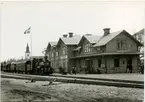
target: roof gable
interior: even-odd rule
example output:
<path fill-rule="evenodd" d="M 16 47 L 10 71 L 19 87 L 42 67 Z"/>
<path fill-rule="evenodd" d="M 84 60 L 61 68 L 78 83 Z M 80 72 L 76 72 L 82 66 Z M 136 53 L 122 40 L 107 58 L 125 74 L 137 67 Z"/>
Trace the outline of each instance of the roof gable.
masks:
<path fill-rule="evenodd" d="M 126 31 L 124 29 L 124 31 L 128 37 L 130 37 L 134 42 L 135 40 L 135 44 L 136 43 L 140 46 L 144 46 L 144 45 L 131 35 Z"/>
<path fill-rule="evenodd" d="M 79 41 L 80 41 L 81 37 L 80 35 L 76 35 L 72 37 L 68 37 L 64 38 L 66 37 L 61 37 L 58 42 L 57 45 L 60 43 L 61 40 L 65 45 L 78 45 Z"/>
<path fill-rule="evenodd" d="M 101 37 L 102 36 L 97 36 L 93 35 L 87 36 L 85 35 L 84 37 L 91 43 L 97 43 Z"/>
<path fill-rule="evenodd" d="M 56 46 L 59 46 L 62 42 L 64 45 L 64 43 L 60 37 L 59 39 Z"/>
<path fill-rule="evenodd" d="M 49 42 L 50 45 L 53 46 L 57 45 L 57 42 Z"/>
<path fill-rule="evenodd" d="M 86 39 L 89 43 L 93 44 L 98 42 L 101 36 L 89 35 L 84 35 L 81 39 L 78 45 L 79 45 Z"/>
<path fill-rule="evenodd" d="M 101 46 L 105 45 L 114 38 L 122 32 L 123 30 L 115 32 L 109 34 L 106 36 L 103 35 L 100 39 L 94 46 L 94 47 Z"/>
<path fill-rule="evenodd" d="M 139 46 L 143 46 L 143 44 L 142 44 L 132 36 L 126 31 L 125 30 L 121 30 L 121 31 L 114 32 L 109 34 L 106 36 L 102 36 L 98 42 L 94 45 L 94 47 L 106 45 L 108 43 L 117 36 L 122 33 L 124 33 L 137 43 Z"/>
<path fill-rule="evenodd" d="M 51 46 L 56 46 L 57 44 L 57 42 L 49 42 L 47 46 L 47 50 L 49 50 L 49 48 L 53 47 Z"/>

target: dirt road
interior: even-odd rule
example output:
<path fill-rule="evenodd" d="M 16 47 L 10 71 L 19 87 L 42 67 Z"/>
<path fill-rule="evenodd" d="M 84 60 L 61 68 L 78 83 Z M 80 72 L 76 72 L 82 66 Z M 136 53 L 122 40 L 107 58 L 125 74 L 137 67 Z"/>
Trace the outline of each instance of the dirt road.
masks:
<path fill-rule="evenodd" d="M 13 79 L 2 78 L 1 81 L 2 88 L 1 91 L 1 98 L 2 102 L 26 102 L 47 102 L 45 101 L 50 102 L 143 102 L 144 92 L 144 90 L 143 89 L 125 88 L 111 87 L 103 86 L 89 85 L 75 84 L 70 84 L 64 83 L 54 82 L 51 84 L 50 85 L 48 81 L 43 81 L 31 82 L 27 80 L 23 80 Z"/>

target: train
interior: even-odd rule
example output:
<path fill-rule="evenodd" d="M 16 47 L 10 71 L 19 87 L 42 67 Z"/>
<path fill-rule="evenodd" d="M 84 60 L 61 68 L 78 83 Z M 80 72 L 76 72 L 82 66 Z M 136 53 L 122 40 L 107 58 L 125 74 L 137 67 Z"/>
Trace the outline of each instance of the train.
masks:
<path fill-rule="evenodd" d="M 47 64 L 44 60 L 43 63 L 44 63 L 43 65 L 39 65 L 39 64 L 38 60 L 37 62 L 33 60 L 32 61 L 30 60 L 24 60 L 26 61 L 13 62 L 9 62 L 5 63 L 7 62 L 2 62 L 1 65 L 1 71 L 6 72 L 17 73 L 32 74 L 44 75 L 48 75 L 53 74 L 53 70 L 54 71 L 52 67 L 51 66 L 51 62 L 49 61 L 47 61 Z"/>

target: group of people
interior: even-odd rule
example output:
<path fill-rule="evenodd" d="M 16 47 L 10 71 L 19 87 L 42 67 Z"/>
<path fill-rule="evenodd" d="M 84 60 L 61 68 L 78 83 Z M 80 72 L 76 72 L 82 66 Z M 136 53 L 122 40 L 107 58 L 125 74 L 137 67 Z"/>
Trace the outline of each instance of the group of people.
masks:
<path fill-rule="evenodd" d="M 62 68 L 60 65 L 59 70 L 59 72 L 64 75 L 68 74 L 67 73 L 65 70 L 65 68 Z M 69 74 L 76 74 L 77 72 L 75 67 L 72 67 L 71 72 L 70 70 Z"/>
<path fill-rule="evenodd" d="M 144 74 L 144 65 L 145 64 L 141 63 L 140 68 L 140 73 L 143 74 Z"/>
<path fill-rule="evenodd" d="M 142 74 L 144 74 L 144 64 L 142 62 L 139 67 L 139 72 Z M 127 64 L 127 73 L 132 73 L 132 71 L 133 69 L 131 64 Z"/>
<path fill-rule="evenodd" d="M 127 73 L 132 73 L 132 69 L 133 71 L 132 66 L 131 64 L 127 64 Z"/>

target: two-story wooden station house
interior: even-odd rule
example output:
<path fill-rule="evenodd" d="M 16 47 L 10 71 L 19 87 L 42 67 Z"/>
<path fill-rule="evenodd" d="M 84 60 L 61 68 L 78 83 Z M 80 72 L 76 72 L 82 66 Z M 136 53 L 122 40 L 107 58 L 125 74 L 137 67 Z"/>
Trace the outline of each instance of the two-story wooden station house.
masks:
<path fill-rule="evenodd" d="M 75 67 L 78 73 L 83 72 L 86 70 L 90 73 L 95 73 L 99 70 L 102 73 L 125 73 L 127 70 L 127 64 L 131 64 L 133 68 L 133 72 L 137 72 L 138 70 L 138 60 L 137 62 L 140 52 L 138 51 L 138 47 L 143 45 L 126 31 L 124 30 L 119 31 L 111 33 L 109 28 L 105 28 L 107 29 L 104 29 L 104 35 L 102 36 L 94 36 L 90 34 L 84 35 L 80 41 L 77 47 L 71 52 L 73 53 L 70 59 L 71 61 L 70 65 L 71 67 Z"/>
<path fill-rule="evenodd" d="M 64 68 L 66 72 L 71 72 L 72 68 L 76 68 L 77 72 L 80 73 L 84 73 L 87 69 L 88 73 L 96 73 L 99 71 L 102 73 L 126 73 L 127 69 L 127 64 L 131 64 L 133 68 L 133 72 L 137 72 L 138 70 L 138 61 L 140 53 L 138 49 L 138 47 L 143 46 L 143 44 L 142 44 L 127 32 L 128 31 L 123 30 L 111 33 L 109 28 L 105 28 L 104 30 L 104 34 L 101 36 L 96 36 L 89 34 L 87 34 L 83 36 L 77 35 L 73 35 L 73 33 L 66 34 L 57 41 L 59 42 L 50 42 L 47 47 L 46 54 L 51 62 L 51 66 L 55 69 L 55 72 L 58 72 L 60 70 L 57 68 L 61 67 Z"/>

